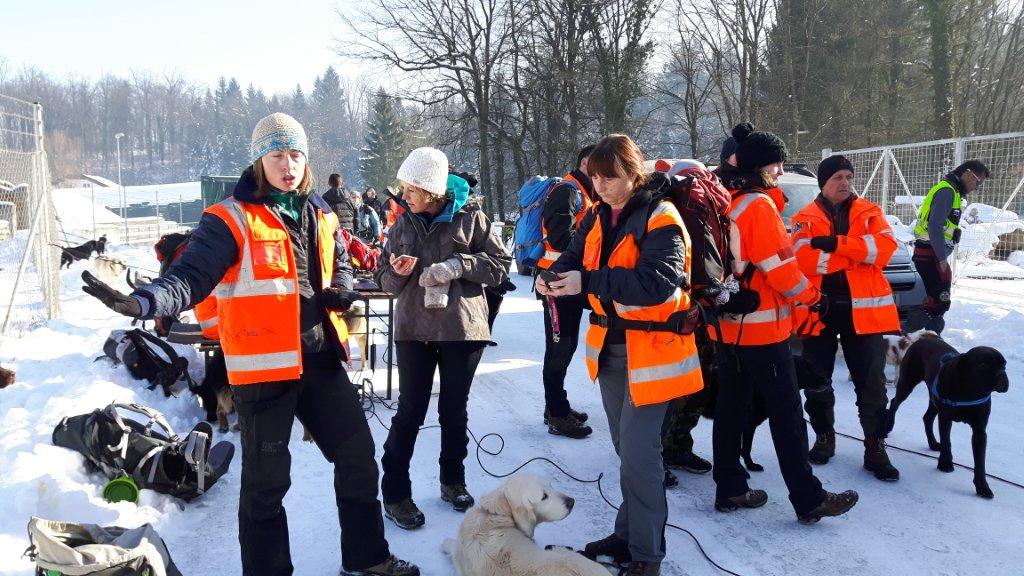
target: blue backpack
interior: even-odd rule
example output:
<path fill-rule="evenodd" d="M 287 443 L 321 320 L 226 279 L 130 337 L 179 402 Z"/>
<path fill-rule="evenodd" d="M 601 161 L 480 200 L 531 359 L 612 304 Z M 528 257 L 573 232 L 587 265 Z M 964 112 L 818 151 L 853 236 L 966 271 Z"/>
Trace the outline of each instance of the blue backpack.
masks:
<path fill-rule="evenodd" d="M 520 216 L 516 224 L 514 239 L 514 256 L 518 267 L 521 271 L 525 267 L 533 268 L 544 253 L 543 236 L 542 232 L 543 206 L 548 196 L 556 185 L 563 184 L 576 188 L 572 182 L 556 177 L 534 176 L 521 187 L 518 192 L 518 202 L 520 209 Z M 578 197 L 574 212 L 578 212 L 582 205 L 582 198 Z"/>

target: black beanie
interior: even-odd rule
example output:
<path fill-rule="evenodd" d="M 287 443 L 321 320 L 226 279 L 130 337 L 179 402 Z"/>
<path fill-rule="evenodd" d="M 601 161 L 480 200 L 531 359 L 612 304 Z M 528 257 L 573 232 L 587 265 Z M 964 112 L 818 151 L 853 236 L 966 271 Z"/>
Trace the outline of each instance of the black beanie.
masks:
<path fill-rule="evenodd" d="M 837 172 L 841 170 L 848 170 L 854 173 L 854 167 L 847 157 L 840 155 L 833 155 L 821 161 L 817 169 L 817 177 L 819 188 L 823 188 L 826 182 Z"/>
<path fill-rule="evenodd" d="M 723 143 L 720 154 L 720 162 L 724 163 L 728 161 L 729 157 L 736 153 L 737 147 L 737 142 L 733 137 L 728 136 Z"/>
<path fill-rule="evenodd" d="M 768 165 L 778 162 L 785 162 L 788 157 L 785 142 L 772 133 L 755 131 L 754 127 L 748 123 L 741 123 L 732 129 L 732 137 L 737 143 L 736 152 L 738 169 L 743 172 L 755 172 Z"/>

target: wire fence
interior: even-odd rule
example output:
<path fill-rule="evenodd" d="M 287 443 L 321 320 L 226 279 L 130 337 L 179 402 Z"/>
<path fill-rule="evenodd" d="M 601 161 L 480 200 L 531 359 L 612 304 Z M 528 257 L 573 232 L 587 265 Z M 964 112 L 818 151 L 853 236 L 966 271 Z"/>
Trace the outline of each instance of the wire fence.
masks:
<path fill-rule="evenodd" d="M 956 255 L 955 273 L 958 277 L 1024 279 L 1024 161 L 1024 133 L 1008 133 L 845 151 L 822 150 L 822 158 L 834 153 L 841 153 L 848 157 L 855 166 L 855 188 L 864 196 L 882 206 L 906 239 L 911 236 L 917 212 L 928 191 L 956 166 L 969 159 L 982 160 L 992 172 L 982 188 L 968 195 L 961 222 L 962 236 Z"/>
<path fill-rule="evenodd" d="M 50 194 L 48 165 L 44 147 L 42 105 L 0 95 L 0 338 L 21 333 L 31 326 L 59 315 L 59 265 L 60 259 L 53 206 Z"/>
<path fill-rule="evenodd" d="M 111 244 L 127 244 L 142 245 L 155 243 L 162 235 L 183 231 L 195 226 L 202 211 L 202 202 L 198 195 L 198 183 L 189 183 L 147 186 L 107 186 L 91 184 L 54 189 L 52 193 L 57 206 L 59 235 L 66 242 L 73 243 L 104 238 Z"/>

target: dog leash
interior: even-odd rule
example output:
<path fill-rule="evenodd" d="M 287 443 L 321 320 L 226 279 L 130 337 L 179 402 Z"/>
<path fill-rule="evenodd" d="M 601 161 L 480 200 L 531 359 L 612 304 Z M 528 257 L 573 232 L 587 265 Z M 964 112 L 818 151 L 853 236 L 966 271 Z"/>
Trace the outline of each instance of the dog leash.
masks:
<path fill-rule="evenodd" d="M 557 309 L 555 297 L 551 296 L 546 296 L 551 317 L 552 331 L 552 341 L 557 344 L 560 340 L 560 327 L 559 314 Z"/>

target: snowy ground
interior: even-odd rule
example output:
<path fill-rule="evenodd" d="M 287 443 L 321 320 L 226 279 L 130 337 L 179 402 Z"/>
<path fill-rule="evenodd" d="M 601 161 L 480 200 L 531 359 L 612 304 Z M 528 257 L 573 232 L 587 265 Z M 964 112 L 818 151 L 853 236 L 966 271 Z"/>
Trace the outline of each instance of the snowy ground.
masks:
<path fill-rule="evenodd" d="M 862 501 L 848 516 L 809 527 L 797 524 L 778 471 L 766 426 L 759 429 L 753 457 L 767 467 L 751 483 L 768 490 L 771 499 L 763 509 L 721 515 L 712 509 L 714 485 L 710 476 L 680 475 L 681 485 L 669 492 L 670 521 L 693 532 L 713 559 L 739 574 L 1020 574 L 1024 550 L 1017 542 L 1024 528 L 1024 490 L 993 480 L 994 502 L 975 497 L 969 471 L 942 474 L 935 469 L 935 461 L 899 452 L 891 453 L 903 476 L 897 484 L 883 484 L 861 469 L 861 445 L 853 440 L 839 439 L 837 458 L 817 471 L 828 490 L 857 489 Z M 63 317 L 2 346 L 0 364 L 18 370 L 18 384 L 0 392 L 0 575 L 29 575 L 32 566 L 19 556 L 27 545 L 25 526 L 30 516 L 131 526 L 151 521 L 167 542 L 184 575 L 240 574 L 236 518 L 239 470 L 238 459 L 227 476 L 207 494 L 188 505 L 147 491 L 139 504 L 108 504 L 100 498 L 101 477 L 84 473 L 79 455 L 50 445 L 51 431 L 62 416 L 83 413 L 115 400 L 144 402 L 165 412 L 175 429 L 188 430 L 202 414 L 191 395 L 165 399 L 104 362 L 94 362 L 109 331 L 127 324 L 80 291 L 79 272 L 89 265 L 79 262 L 63 275 Z M 500 474 L 535 456 L 549 456 L 579 478 L 594 478 L 604 472 L 604 492 L 618 502 L 617 469 L 596 387 L 586 379 L 581 357 L 571 369 L 567 388 L 574 407 L 589 412 L 596 433 L 581 442 L 549 435 L 541 424 L 541 311 L 524 278 L 516 276 L 520 288 L 507 298 L 495 330 L 500 346 L 487 349 L 470 398 L 470 428 L 478 436 L 491 432 L 503 434 L 507 447 L 498 457 L 482 456 L 485 467 Z M 1019 415 L 1024 409 L 1024 350 L 1016 340 L 1024 330 L 1024 281 L 971 280 L 958 283 L 946 337 L 961 350 L 980 343 L 999 347 L 1009 360 L 1011 391 L 996 397 L 989 432 L 988 471 L 1024 483 Z M 293 486 L 287 497 L 295 574 L 335 574 L 340 564 L 330 467 L 314 446 L 300 442 L 301 428 L 293 430 Z M 437 483 L 438 430 L 423 430 L 413 462 L 415 498 L 428 517 L 425 528 L 408 533 L 386 524 L 393 551 L 421 565 L 425 574 L 452 574 L 451 564 L 440 548 L 444 539 L 455 535 L 462 516 L 439 501 Z M 577 484 L 546 464 L 533 463 L 526 470 L 545 476 L 578 500 L 573 514 L 561 523 L 539 527 L 536 542 L 578 546 L 610 533 L 614 512 L 601 499 L 594 484 Z M 669 552 L 662 574 L 717 574 L 687 535 L 670 527 L 666 534 Z M 890 443 L 917 450 L 927 450 L 920 421 L 927 395 L 920 386 L 901 412 Z M 838 430 L 859 435 L 852 392 L 842 360 L 836 370 Z M 467 466 L 470 491 L 481 496 L 500 482 L 481 471 L 471 448 Z M 970 440 L 966 426 L 954 427 L 954 459 L 971 465 Z M 142 267 L 156 268 L 149 249 L 121 249 L 117 254 Z M 702 422 L 695 432 L 697 451 L 710 458 L 711 422 Z M 379 453 L 387 433 L 379 423 L 370 421 Z M 237 432 L 224 436 L 237 443 Z M 385 423 L 390 415 L 378 406 Z"/>

